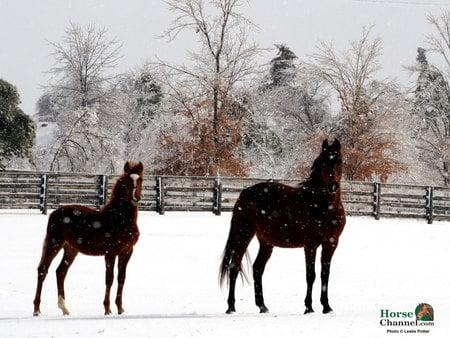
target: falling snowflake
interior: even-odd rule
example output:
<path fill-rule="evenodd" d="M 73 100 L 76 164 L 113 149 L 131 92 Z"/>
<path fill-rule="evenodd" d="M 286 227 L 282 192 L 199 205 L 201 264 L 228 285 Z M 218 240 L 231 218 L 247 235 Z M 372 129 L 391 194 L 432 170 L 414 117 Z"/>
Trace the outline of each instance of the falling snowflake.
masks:
<path fill-rule="evenodd" d="M 99 221 L 96 221 L 92 222 L 92 227 L 96 229 L 100 229 L 102 227 L 102 223 Z"/>

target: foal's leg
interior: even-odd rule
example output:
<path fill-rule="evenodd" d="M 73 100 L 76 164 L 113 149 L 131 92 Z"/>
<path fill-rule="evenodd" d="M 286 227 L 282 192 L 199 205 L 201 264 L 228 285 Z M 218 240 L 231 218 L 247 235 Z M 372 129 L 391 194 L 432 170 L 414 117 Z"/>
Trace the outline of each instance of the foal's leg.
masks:
<path fill-rule="evenodd" d="M 260 241 L 260 246 L 258 254 L 256 259 L 253 265 L 253 276 L 254 280 L 255 300 L 256 304 L 259 308 L 261 313 L 265 313 L 269 312 L 268 308 L 265 306 L 263 294 L 262 279 L 266 264 L 269 259 L 271 255 L 273 250 L 273 246 L 264 242 Z"/>
<path fill-rule="evenodd" d="M 322 283 L 321 296 L 320 300 L 323 307 L 323 313 L 325 314 L 333 311 L 329 304 L 328 297 L 328 286 L 330 270 L 331 260 L 335 250 L 337 246 L 337 241 L 331 243 L 326 243 L 322 244 L 321 265 L 321 281 Z"/>
<path fill-rule="evenodd" d="M 40 309 L 41 295 L 43 283 L 47 275 L 49 267 L 51 263 L 62 247 L 62 243 L 52 238 L 51 239 L 47 236 L 44 243 L 42 256 L 40 262 L 38 266 L 38 272 L 36 292 L 34 300 L 34 307 L 33 316 L 39 316 L 41 313 Z"/>
<path fill-rule="evenodd" d="M 70 313 L 66 305 L 65 299 L 64 284 L 65 279 L 69 268 L 78 254 L 78 252 L 69 245 L 65 243 L 64 247 L 64 254 L 62 259 L 56 271 L 57 284 L 58 294 L 58 307 L 62 310 L 64 315 L 69 315 Z"/>
<path fill-rule="evenodd" d="M 305 252 L 306 271 L 307 289 L 307 294 L 305 300 L 305 304 L 306 308 L 304 313 L 306 314 L 314 312 L 312 305 L 312 290 L 316 275 L 315 272 L 315 265 L 316 253 L 317 247 L 311 247 L 305 246 L 304 250 Z"/>
<path fill-rule="evenodd" d="M 126 276 L 126 271 L 127 265 L 131 256 L 133 252 L 133 248 L 130 249 L 130 250 L 126 252 L 119 255 L 118 264 L 118 281 L 117 294 L 115 302 L 117 306 L 118 311 L 119 315 L 126 311 L 122 308 L 122 294 Z"/>
<path fill-rule="evenodd" d="M 116 257 L 116 255 L 110 255 L 106 254 L 105 257 L 106 272 L 105 277 L 105 282 L 106 286 L 104 302 L 103 302 L 105 310 L 105 315 L 113 314 L 112 313 L 110 306 L 110 290 L 113 282 L 114 276 L 114 268 Z"/>
<path fill-rule="evenodd" d="M 245 229 L 241 229 L 238 233 L 237 237 L 234 241 L 234 245 L 230 262 L 229 271 L 229 294 L 227 302 L 228 306 L 226 313 L 229 314 L 236 312 L 235 307 L 235 290 L 236 282 L 238 275 L 241 270 L 241 263 L 244 255 L 250 242 L 254 235 L 254 231 L 246 231 Z"/>

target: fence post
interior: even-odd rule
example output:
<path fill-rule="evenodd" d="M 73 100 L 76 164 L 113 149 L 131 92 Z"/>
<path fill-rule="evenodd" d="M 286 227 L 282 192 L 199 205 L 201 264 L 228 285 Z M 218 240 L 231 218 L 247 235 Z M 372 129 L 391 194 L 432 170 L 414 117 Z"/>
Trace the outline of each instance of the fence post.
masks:
<path fill-rule="evenodd" d="M 156 176 L 155 180 L 156 188 L 156 212 L 157 212 L 162 215 L 165 213 L 164 206 L 164 192 L 163 177 L 161 176 Z"/>
<path fill-rule="evenodd" d="M 46 215 L 47 213 L 47 184 L 48 180 L 47 178 L 47 174 L 41 174 L 40 193 L 39 208 L 42 213 L 42 214 Z"/>
<path fill-rule="evenodd" d="M 380 183 L 374 183 L 373 202 L 373 210 L 372 214 L 376 220 L 379 220 L 380 218 L 380 213 L 381 187 Z"/>
<path fill-rule="evenodd" d="M 428 222 L 428 224 L 432 224 L 433 222 L 433 187 L 429 186 L 427 188 L 426 186 L 425 203 L 425 217 Z"/>
<path fill-rule="evenodd" d="M 97 206 L 96 204 L 97 209 L 99 209 L 105 204 L 107 196 L 107 176 L 105 175 L 99 175 L 97 179 Z"/>
<path fill-rule="evenodd" d="M 220 178 L 215 178 L 214 182 L 213 193 L 213 213 L 218 216 L 222 215 L 221 214 L 222 200 L 222 184 L 220 180 Z"/>

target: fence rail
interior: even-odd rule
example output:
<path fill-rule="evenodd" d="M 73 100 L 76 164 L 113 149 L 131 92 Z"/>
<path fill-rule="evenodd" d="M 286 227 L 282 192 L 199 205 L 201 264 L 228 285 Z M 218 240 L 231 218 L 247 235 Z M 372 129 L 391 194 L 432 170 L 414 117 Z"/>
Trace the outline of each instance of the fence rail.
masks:
<path fill-rule="evenodd" d="M 104 205 L 118 176 L 62 173 L 47 173 L 7 171 L 0 173 L 0 209 L 38 209 L 47 214 L 47 209 L 54 209 L 63 204 L 80 204 L 99 209 Z M 342 196 L 347 215 L 371 216 L 377 219 L 385 217 L 412 218 L 422 218 L 431 223 L 435 220 L 443 220 L 450 221 L 450 189 L 445 187 L 387 184 L 364 182 L 342 181 Z M 223 211 L 231 211 L 240 192 L 247 187 L 267 180 L 254 178 L 205 177 L 157 176 L 146 176 L 144 180 L 143 193 L 140 209 L 157 212 L 163 214 L 167 211 L 210 211 L 218 215 Z M 291 179 L 277 181 L 294 186 L 299 184 L 302 180 Z"/>

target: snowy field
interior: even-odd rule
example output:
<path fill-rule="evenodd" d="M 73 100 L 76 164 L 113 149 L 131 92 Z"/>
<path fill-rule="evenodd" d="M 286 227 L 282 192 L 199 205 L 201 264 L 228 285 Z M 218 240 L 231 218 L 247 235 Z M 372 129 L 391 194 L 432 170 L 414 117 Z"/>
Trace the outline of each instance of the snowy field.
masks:
<path fill-rule="evenodd" d="M 313 298 L 314 314 L 303 315 L 304 308 L 303 301 L 306 289 L 303 249 L 275 249 L 263 279 L 266 302 L 271 314 L 260 315 L 254 303 L 252 285 L 237 283 L 237 314 L 225 315 L 227 291 L 218 287 L 218 267 L 228 232 L 231 214 L 226 213 L 219 217 L 208 213 L 168 213 L 163 216 L 149 212 L 141 212 L 139 216 L 140 238 L 128 268 L 124 296 L 125 315 L 103 316 L 104 264 L 102 257 L 78 256 L 66 278 L 66 298 L 72 316 L 63 316 L 57 306 L 55 271 L 61 256 L 54 261 L 44 285 L 41 308 L 43 315 L 36 318 L 32 316 L 37 267 L 46 226 L 47 217 L 36 212 L 0 211 L 1 236 L 0 281 L 0 337 L 260 337 L 390 337 L 395 336 L 450 337 L 450 266 L 449 261 L 450 223 L 440 222 L 429 225 L 424 221 L 410 220 L 373 220 L 369 218 L 350 217 L 332 263 L 330 283 L 330 304 L 334 310 L 333 315 L 322 315 L 319 299 L 319 279 L 316 280 Z M 404 312 L 413 311 L 420 302 L 431 303 L 435 312 L 434 326 L 425 328 L 430 333 L 389 333 L 388 330 L 405 328 L 380 326 L 380 313 L 382 309 Z M 250 248 L 252 258 L 256 257 L 257 243 L 253 241 Z M 116 280 L 112 288 L 115 293 Z"/>

